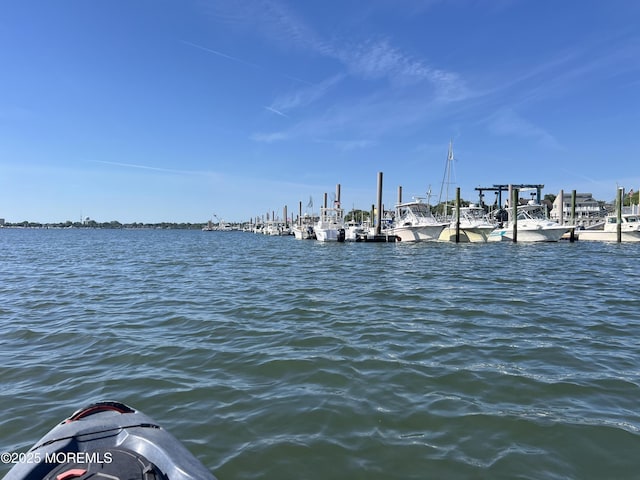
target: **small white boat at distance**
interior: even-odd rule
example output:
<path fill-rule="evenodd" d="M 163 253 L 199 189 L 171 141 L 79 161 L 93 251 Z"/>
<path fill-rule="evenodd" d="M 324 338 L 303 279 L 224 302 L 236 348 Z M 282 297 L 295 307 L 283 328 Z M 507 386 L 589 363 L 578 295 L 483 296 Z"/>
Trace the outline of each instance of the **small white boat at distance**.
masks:
<path fill-rule="evenodd" d="M 577 231 L 577 236 L 580 241 L 594 241 L 617 242 L 617 214 L 606 215 L 604 224 L 601 229 L 586 229 Z M 621 242 L 640 242 L 640 214 L 622 213 L 620 226 L 621 230 Z"/>
<path fill-rule="evenodd" d="M 375 235 L 374 229 L 370 225 L 368 221 L 362 222 L 357 222 L 351 221 L 346 224 L 345 229 L 345 241 L 349 242 L 353 241 L 354 242 L 359 241 L 368 238 L 366 237 Z"/>
<path fill-rule="evenodd" d="M 345 242 L 345 234 L 344 211 L 338 202 L 334 202 L 334 207 L 320 207 L 320 216 L 317 223 L 314 225 L 313 229 L 317 240 L 321 242 Z"/>
<path fill-rule="evenodd" d="M 571 230 L 572 226 L 561 225 L 548 219 L 543 206 L 530 200 L 526 205 L 519 205 L 517 208 L 517 242 L 557 242 L 567 232 Z M 513 241 L 513 224 L 511 218 L 511 211 L 507 210 L 510 219 L 501 226 L 493 230 L 488 237 L 488 241 Z"/>
<path fill-rule="evenodd" d="M 267 221 L 265 228 L 263 230 L 263 234 L 271 236 L 280 236 L 284 234 L 284 225 L 277 221 Z"/>
<path fill-rule="evenodd" d="M 207 223 L 207 225 L 202 228 L 202 231 L 214 231 L 214 229 L 215 229 L 212 221 L 210 219 Z"/>
<path fill-rule="evenodd" d="M 497 226 L 490 221 L 483 208 L 474 204 L 464 207 L 460 207 L 460 211 L 459 242 L 483 243 L 487 242 L 490 234 Z M 456 226 L 457 220 L 454 209 L 454 216 L 449 226 L 445 227 L 439 238 L 442 241 L 455 241 L 456 237 Z"/>
<path fill-rule="evenodd" d="M 315 222 L 313 217 L 307 214 L 303 215 L 305 216 L 299 218 L 298 222 L 292 227 L 293 234 L 296 239 L 301 240 L 315 239 L 315 235 L 313 226 Z"/>
<path fill-rule="evenodd" d="M 423 202 L 419 197 L 410 202 L 402 203 L 396 205 L 396 213 L 392 227 L 389 232 L 390 235 L 395 235 L 398 241 L 407 242 L 438 241 L 440 235 L 448 223 L 436 220 L 432 213 L 429 205 Z"/>

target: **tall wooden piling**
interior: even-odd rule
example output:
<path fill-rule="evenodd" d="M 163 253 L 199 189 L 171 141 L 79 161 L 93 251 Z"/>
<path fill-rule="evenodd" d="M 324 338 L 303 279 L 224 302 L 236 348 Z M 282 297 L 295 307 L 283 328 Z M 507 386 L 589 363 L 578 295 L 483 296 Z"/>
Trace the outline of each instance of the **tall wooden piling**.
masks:
<path fill-rule="evenodd" d="M 460 194 L 460 187 L 456 187 L 456 203 L 455 207 L 456 215 L 455 238 L 455 242 L 458 243 L 460 242 L 460 205 L 461 201 Z"/>
<path fill-rule="evenodd" d="M 622 209 L 624 194 L 624 188 L 618 188 L 617 200 L 616 205 L 617 220 L 616 224 L 617 242 L 621 244 L 622 238 Z"/>
<path fill-rule="evenodd" d="M 512 239 L 515 244 L 517 241 L 517 216 L 518 214 L 517 209 L 519 201 L 519 188 L 513 188 L 511 197 L 510 202 L 511 200 L 512 218 Z"/>
<path fill-rule="evenodd" d="M 576 201 L 577 195 L 576 190 L 572 190 L 571 199 L 571 224 L 573 227 L 570 232 L 570 242 L 574 242 L 576 237 Z"/>
<path fill-rule="evenodd" d="M 398 204 L 402 203 L 402 186 L 398 186 L 397 202 Z"/>
<path fill-rule="evenodd" d="M 376 235 L 381 235 L 382 213 L 382 191 L 383 173 L 378 171 L 377 186 L 377 219 L 375 231 Z"/>

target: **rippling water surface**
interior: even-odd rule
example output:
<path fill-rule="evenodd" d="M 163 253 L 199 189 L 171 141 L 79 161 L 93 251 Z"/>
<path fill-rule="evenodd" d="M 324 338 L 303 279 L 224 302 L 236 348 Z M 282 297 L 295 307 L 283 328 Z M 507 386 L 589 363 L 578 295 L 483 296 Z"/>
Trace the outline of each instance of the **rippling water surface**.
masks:
<path fill-rule="evenodd" d="M 565 479 L 640 478 L 640 334 L 638 245 L 593 243 L 456 245 L 452 244 L 327 244 L 238 232 L 90 230 L 1 230 L 0 238 L 0 450 L 25 451 L 60 420 L 88 402 L 115 398 L 151 415 L 175 435 L 220 479 L 353 479 L 498 478 Z"/>

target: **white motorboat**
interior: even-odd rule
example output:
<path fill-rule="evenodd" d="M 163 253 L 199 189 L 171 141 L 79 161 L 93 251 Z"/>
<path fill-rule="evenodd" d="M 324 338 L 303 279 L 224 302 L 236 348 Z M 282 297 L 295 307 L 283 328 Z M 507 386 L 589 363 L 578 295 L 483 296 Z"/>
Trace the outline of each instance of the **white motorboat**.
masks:
<path fill-rule="evenodd" d="M 460 208 L 459 242 L 463 242 L 482 243 L 487 242 L 490 234 L 497 226 L 489 220 L 483 208 L 474 204 L 470 204 L 469 206 Z M 451 222 L 441 233 L 439 239 L 443 241 L 456 241 L 456 226 L 457 220 L 454 209 L 454 217 Z"/>
<path fill-rule="evenodd" d="M 448 223 L 437 221 L 432 214 L 429 205 L 417 197 L 413 202 L 400 203 L 396 207 L 396 213 L 392 227 L 389 232 L 390 235 L 395 235 L 398 241 L 407 242 L 432 241 L 437 241 L 440 235 Z"/>
<path fill-rule="evenodd" d="M 207 225 L 202 228 L 202 231 L 214 231 L 214 229 L 215 229 L 212 221 L 210 219 L 207 223 Z"/>
<path fill-rule="evenodd" d="M 299 218 L 298 222 L 292 227 L 292 232 L 296 239 L 300 240 L 315 239 L 315 235 L 313 226 L 314 224 L 314 217 L 307 215 Z"/>
<path fill-rule="evenodd" d="M 353 222 L 353 221 L 346 224 L 345 229 L 345 241 L 352 241 L 354 242 L 359 241 L 375 234 L 374 229 L 370 226 L 368 221 L 366 222 Z"/>
<path fill-rule="evenodd" d="M 320 207 L 320 216 L 313 229 L 317 240 L 321 242 L 330 242 L 334 241 L 341 242 L 345 242 L 345 234 L 344 211 L 338 202 L 335 202 L 334 207 Z"/>
<path fill-rule="evenodd" d="M 526 204 L 517 206 L 517 242 L 557 242 L 567 232 L 571 230 L 572 226 L 562 225 L 548 219 L 543 206 L 532 201 Z M 511 219 L 511 211 L 508 210 L 509 219 L 500 226 L 496 228 L 489 234 L 488 241 L 513 241 L 513 223 Z"/>
<path fill-rule="evenodd" d="M 584 240 L 589 241 L 597 241 L 616 242 L 618 238 L 617 233 L 617 214 L 606 215 L 604 224 L 598 229 L 587 229 L 577 231 L 577 236 L 580 241 Z M 640 242 L 640 215 L 627 213 L 622 213 L 620 226 L 622 242 Z"/>
<path fill-rule="evenodd" d="M 263 231 L 264 235 L 275 236 L 279 236 L 288 235 L 285 225 L 277 221 L 267 221 L 266 225 Z"/>

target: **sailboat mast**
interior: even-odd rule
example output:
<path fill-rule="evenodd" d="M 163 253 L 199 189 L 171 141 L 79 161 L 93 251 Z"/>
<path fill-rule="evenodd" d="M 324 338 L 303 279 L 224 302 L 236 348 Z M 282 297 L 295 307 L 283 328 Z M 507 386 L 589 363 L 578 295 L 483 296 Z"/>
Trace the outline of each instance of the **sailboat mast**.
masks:
<path fill-rule="evenodd" d="M 446 217 L 448 214 L 448 209 L 449 189 L 452 165 L 454 158 L 452 140 L 450 140 L 449 144 L 446 164 L 441 187 L 440 192 L 440 196 L 438 201 L 439 205 L 442 202 L 443 189 L 445 193 L 445 198 L 443 208 L 443 215 Z"/>

